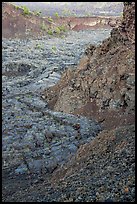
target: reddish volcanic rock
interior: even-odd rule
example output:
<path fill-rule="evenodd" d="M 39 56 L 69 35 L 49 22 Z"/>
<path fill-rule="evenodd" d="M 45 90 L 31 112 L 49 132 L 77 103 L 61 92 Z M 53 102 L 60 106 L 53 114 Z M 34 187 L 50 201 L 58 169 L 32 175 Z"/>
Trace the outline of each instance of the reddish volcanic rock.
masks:
<path fill-rule="evenodd" d="M 47 30 L 55 27 L 56 25 L 49 21 L 48 22 L 48 17 L 47 19 L 34 15 L 33 13 L 25 14 L 22 8 L 17 8 L 13 5 L 11 3 L 7 3 L 3 2 L 2 5 L 2 37 L 5 38 L 17 38 L 36 37 L 47 34 L 45 30 L 43 29 L 42 28 L 42 24 L 44 24 Z"/>
<path fill-rule="evenodd" d="M 50 100 L 55 102 L 51 105 L 55 111 L 62 111 L 68 113 L 81 114 L 90 117 L 94 117 L 100 121 L 104 120 L 108 121 L 107 119 L 111 115 L 110 112 L 113 111 L 117 116 L 121 114 L 120 118 L 122 119 L 124 125 L 127 120 L 127 124 L 134 121 L 135 101 L 135 49 L 134 45 L 135 27 L 134 21 L 135 17 L 134 9 L 135 5 L 133 1 L 133 3 L 127 7 L 125 4 L 124 11 L 126 13 L 120 26 L 117 28 L 112 29 L 111 37 L 103 41 L 103 43 L 95 48 L 91 53 L 91 48 L 87 48 L 85 52 L 85 56 L 82 57 L 76 71 L 67 70 L 63 75 L 62 78 L 58 84 L 48 89 L 44 92 L 46 99 L 49 103 L 50 107 Z M 116 122 L 117 118 L 113 119 L 113 123 L 118 125 L 123 123 L 122 122 L 118 124 Z M 54 93 L 56 96 L 56 100 L 54 100 Z M 113 126 L 111 123 L 111 127 Z"/>
<path fill-rule="evenodd" d="M 2 37 L 7 38 L 13 38 L 17 37 L 21 38 L 30 37 L 36 37 L 44 35 L 47 35 L 47 31 L 52 28 L 53 32 L 55 31 L 58 26 L 62 26 L 67 30 L 69 29 L 77 31 L 79 30 L 96 28 L 101 27 L 106 28 L 104 27 L 109 27 L 115 25 L 117 25 L 120 21 L 120 17 L 57 17 L 59 18 L 54 17 L 52 18 L 53 22 L 49 21 L 47 17 L 43 17 L 37 16 L 31 13 L 28 15 L 24 15 L 23 9 L 21 8 L 17 8 L 13 5 L 11 3 L 7 3 L 3 2 L 2 5 Z M 42 28 L 42 24 L 44 24 L 46 28 L 42 29 Z"/>

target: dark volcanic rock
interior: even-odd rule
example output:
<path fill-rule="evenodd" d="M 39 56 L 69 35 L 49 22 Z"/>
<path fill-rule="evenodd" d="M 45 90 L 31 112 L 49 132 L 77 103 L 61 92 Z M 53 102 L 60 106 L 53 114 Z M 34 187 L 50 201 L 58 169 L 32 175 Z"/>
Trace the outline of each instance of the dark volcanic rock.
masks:
<path fill-rule="evenodd" d="M 78 61 L 90 37 L 96 32 L 96 36 L 93 40 L 94 43 L 98 43 L 100 38 L 103 39 L 108 35 L 109 37 L 110 30 L 94 30 L 92 34 L 88 31 L 82 31 L 78 33 L 72 31 L 70 35 L 63 39 L 59 38 L 45 39 L 31 39 L 21 40 L 17 39 L 13 40 L 3 39 L 3 48 L 2 85 L 2 94 L 3 122 L 2 126 L 3 136 L 3 169 L 12 169 L 10 174 L 22 175 L 28 172 L 40 174 L 46 172 L 51 172 L 59 165 L 61 165 L 67 161 L 75 154 L 80 145 L 93 139 L 94 139 L 101 129 L 100 125 L 93 121 L 82 117 L 55 112 L 49 110 L 49 104 L 45 101 L 41 92 L 46 88 L 55 84 L 60 79 L 60 75 L 69 65 L 74 71 L 75 67 L 71 67 Z M 83 33 L 87 35 L 87 39 L 80 40 Z M 56 52 L 53 51 L 53 45 L 56 49 Z M 73 41 L 77 35 L 77 40 Z"/>

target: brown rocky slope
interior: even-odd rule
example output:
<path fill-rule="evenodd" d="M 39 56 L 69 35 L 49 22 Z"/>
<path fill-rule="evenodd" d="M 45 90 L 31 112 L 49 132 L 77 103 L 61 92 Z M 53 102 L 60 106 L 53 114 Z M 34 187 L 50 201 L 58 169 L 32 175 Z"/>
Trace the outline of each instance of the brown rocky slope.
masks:
<path fill-rule="evenodd" d="M 56 86 L 51 88 L 44 93 L 49 101 L 49 106 L 55 110 L 78 114 L 83 114 L 89 117 L 94 117 L 102 120 L 105 129 L 92 141 L 88 144 L 82 145 L 73 159 L 67 164 L 53 173 L 52 180 L 52 185 L 56 190 L 56 192 L 60 195 L 56 196 L 56 200 L 64 202 L 79 202 L 135 202 L 135 196 L 135 128 L 134 114 L 135 110 L 135 61 L 134 57 L 135 29 L 135 11 L 134 13 L 135 5 L 134 1 L 129 3 L 125 2 L 124 5 L 124 11 L 122 25 L 117 29 L 113 29 L 110 38 L 106 40 L 98 47 L 91 46 L 86 50 L 86 54 L 82 59 L 76 71 L 69 70 L 65 72 L 61 80 Z M 49 195 L 46 194 L 47 198 L 50 200 Z"/>
<path fill-rule="evenodd" d="M 105 127 L 109 128 L 117 126 L 119 124 L 129 124 L 133 123 L 134 119 L 135 103 L 135 93 L 134 95 L 135 87 L 135 45 L 135 27 L 134 2 L 130 5 L 125 5 L 124 9 L 123 20 L 121 24 L 118 28 L 114 28 L 111 33 L 111 37 L 103 41 L 103 43 L 97 47 L 90 45 L 85 52 L 85 54 L 80 61 L 76 71 L 69 69 L 63 74 L 62 78 L 58 84 L 51 88 L 50 88 L 43 93 L 45 97 L 49 104 L 49 107 L 57 111 L 61 111 L 69 113 L 84 115 L 88 117 L 93 117 L 102 122 Z M 109 126 L 108 121 L 110 124 Z"/>
<path fill-rule="evenodd" d="M 48 31 L 50 35 L 56 34 L 56 30 L 58 29 L 58 25 L 54 22 L 51 21 L 53 20 L 47 17 L 45 18 L 38 15 L 33 12 L 32 12 L 27 8 L 23 9 L 25 8 L 18 7 L 10 2 L 2 2 L 2 37 L 5 38 L 19 38 L 19 39 L 28 37 L 30 38 L 34 37 L 36 38 L 42 36 L 48 36 Z M 62 24 L 59 24 L 59 26 L 62 26 Z"/>

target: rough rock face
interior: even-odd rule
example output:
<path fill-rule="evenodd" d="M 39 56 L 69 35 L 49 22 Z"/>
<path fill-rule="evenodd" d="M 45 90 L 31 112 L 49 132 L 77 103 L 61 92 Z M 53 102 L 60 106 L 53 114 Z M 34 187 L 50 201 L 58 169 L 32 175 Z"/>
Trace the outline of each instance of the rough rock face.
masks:
<path fill-rule="evenodd" d="M 90 202 L 134 202 L 135 198 L 135 176 L 134 171 L 135 165 L 134 161 L 135 151 L 134 146 L 135 134 L 135 130 L 133 125 L 129 127 L 121 127 L 114 130 L 106 131 L 102 131 L 95 139 L 95 140 L 88 144 L 82 145 L 77 152 L 76 156 L 67 164 L 63 167 L 53 173 L 52 178 L 52 186 L 56 187 L 56 191 L 58 191 L 59 196 L 56 196 L 56 200 L 60 201 L 64 201 L 85 202 L 83 201 Z M 46 200 L 50 201 L 51 193 L 50 196 L 45 196 Z"/>
<path fill-rule="evenodd" d="M 121 25 L 119 29 L 124 32 L 125 32 L 129 40 L 134 43 L 135 41 L 135 2 L 124 2 L 123 20 Z"/>
<path fill-rule="evenodd" d="M 50 107 L 57 111 L 62 111 L 68 113 L 80 114 L 92 117 L 94 116 L 97 119 L 101 121 L 106 119 L 110 117 L 110 115 L 116 115 L 120 114 L 125 116 L 128 112 L 128 118 L 123 118 L 123 121 L 127 121 L 134 122 L 135 98 L 135 49 L 134 45 L 135 43 L 135 3 L 133 2 L 131 3 L 124 3 L 124 11 L 122 23 L 119 27 L 112 30 L 110 38 L 103 41 L 103 43 L 95 48 L 93 45 L 89 45 L 85 52 L 85 54 L 80 61 L 78 66 L 75 71 L 68 70 L 63 74 L 62 78 L 58 84 L 44 92 L 45 95 Z"/>

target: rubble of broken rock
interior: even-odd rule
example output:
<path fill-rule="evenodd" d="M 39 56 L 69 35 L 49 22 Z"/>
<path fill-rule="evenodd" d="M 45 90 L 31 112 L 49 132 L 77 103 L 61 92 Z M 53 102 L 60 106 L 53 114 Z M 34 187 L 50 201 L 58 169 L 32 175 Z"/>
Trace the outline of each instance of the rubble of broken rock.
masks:
<path fill-rule="evenodd" d="M 81 116 L 80 117 L 69 114 L 65 114 L 60 112 L 55 112 L 50 110 L 47 102 L 43 100 L 41 92 L 46 88 L 52 86 L 58 82 L 64 69 L 71 66 L 74 69 L 90 39 L 93 38 L 93 44 L 98 44 L 99 41 L 109 36 L 110 30 L 93 30 L 93 33 L 88 31 L 74 32 L 73 30 L 65 39 L 59 38 L 34 40 L 32 39 L 21 40 L 17 39 L 11 40 L 3 39 L 2 64 L 2 106 L 3 120 L 2 124 L 3 138 L 2 140 L 3 144 L 3 169 L 13 168 L 11 174 L 16 173 L 17 175 L 31 172 L 40 174 L 46 172 L 52 172 L 57 166 L 65 163 L 68 159 L 74 155 L 81 144 L 88 142 L 94 138 L 99 133 L 101 129 L 100 125 L 96 121 L 90 120 Z M 82 40 L 80 39 L 84 32 L 87 37 Z M 96 36 L 94 35 L 96 31 Z"/>

